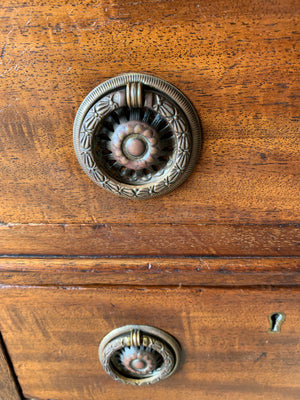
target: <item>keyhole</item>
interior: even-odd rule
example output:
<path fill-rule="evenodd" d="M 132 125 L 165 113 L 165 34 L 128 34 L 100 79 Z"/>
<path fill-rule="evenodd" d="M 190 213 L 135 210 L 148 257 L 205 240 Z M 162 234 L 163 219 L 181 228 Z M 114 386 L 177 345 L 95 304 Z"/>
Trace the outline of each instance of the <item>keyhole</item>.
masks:
<path fill-rule="evenodd" d="M 284 313 L 282 312 L 274 312 L 276 313 L 272 313 L 269 317 L 270 327 L 268 331 L 270 333 L 280 333 L 282 324 L 284 321 L 286 317 Z"/>

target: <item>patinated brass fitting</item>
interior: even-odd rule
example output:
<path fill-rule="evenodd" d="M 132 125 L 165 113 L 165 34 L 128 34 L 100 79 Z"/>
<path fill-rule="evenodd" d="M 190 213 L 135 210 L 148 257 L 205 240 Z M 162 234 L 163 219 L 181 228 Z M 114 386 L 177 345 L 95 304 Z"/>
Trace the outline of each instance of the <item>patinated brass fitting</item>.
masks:
<path fill-rule="evenodd" d="M 200 122 L 195 110 L 187 98 L 176 88 L 163 80 L 149 75 L 132 73 L 119 76 L 102 83 L 91 92 L 82 103 L 77 113 L 74 124 L 74 146 L 77 157 L 82 168 L 93 181 L 100 186 L 115 194 L 134 199 L 145 199 L 165 194 L 179 186 L 190 174 L 197 161 L 200 152 L 201 134 Z"/>
<path fill-rule="evenodd" d="M 105 370 L 112 378 L 123 383 L 137 385 L 152 384 L 167 378 L 173 374 L 179 366 L 181 349 L 179 344 L 172 336 L 165 332 L 156 328 L 142 325 L 129 325 L 114 330 L 104 337 L 99 346 L 99 359 Z"/>

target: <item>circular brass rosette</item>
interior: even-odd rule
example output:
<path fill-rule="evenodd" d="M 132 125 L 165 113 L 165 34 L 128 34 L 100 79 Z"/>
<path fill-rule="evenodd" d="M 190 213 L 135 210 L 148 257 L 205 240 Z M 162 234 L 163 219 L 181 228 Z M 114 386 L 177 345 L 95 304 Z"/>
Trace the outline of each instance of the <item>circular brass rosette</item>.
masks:
<path fill-rule="evenodd" d="M 115 194 L 134 199 L 145 199 L 158 196 L 169 192 L 177 187 L 188 177 L 196 163 L 199 155 L 201 143 L 201 129 L 199 119 L 195 110 L 188 99 L 177 89 L 168 83 L 158 78 L 148 75 L 136 73 L 132 73 L 119 76 L 102 83 L 89 93 L 79 108 L 75 119 L 73 136 L 75 151 L 80 164 L 88 176 L 98 185 Z"/>
<path fill-rule="evenodd" d="M 167 333 L 156 328 L 143 325 L 128 325 L 114 330 L 104 337 L 99 346 L 99 359 L 105 370 L 113 379 L 128 384 L 137 385 L 152 384 L 167 378 L 175 372 L 178 367 L 180 360 L 180 347 L 177 341 Z"/>

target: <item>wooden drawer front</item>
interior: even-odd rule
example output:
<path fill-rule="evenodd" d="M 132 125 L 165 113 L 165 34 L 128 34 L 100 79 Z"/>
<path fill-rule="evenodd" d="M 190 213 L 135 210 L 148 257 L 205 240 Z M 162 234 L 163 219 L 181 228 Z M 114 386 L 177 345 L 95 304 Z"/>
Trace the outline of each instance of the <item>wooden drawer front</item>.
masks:
<path fill-rule="evenodd" d="M 208 3 L 191 0 L 183 4 L 181 0 L 163 1 L 151 0 L 136 2 L 130 0 L 94 2 L 81 1 L 75 6 L 56 0 L 50 2 L 15 0 L 2 0 L 0 7 L 0 72 L 1 148 L 0 155 L 1 205 L 0 252 L 4 254 L 103 254 L 109 250 L 112 254 L 184 254 L 185 250 L 189 254 L 254 255 L 295 255 L 295 225 L 299 220 L 299 147 L 297 141 L 299 134 L 299 116 L 297 40 L 299 32 L 296 1 L 280 0 L 267 3 L 263 0 L 244 1 L 219 0 Z M 72 128 L 76 111 L 84 98 L 95 86 L 109 78 L 131 71 L 153 74 L 174 84 L 191 100 L 200 116 L 203 129 L 203 145 L 200 159 L 190 178 L 177 190 L 158 199 L 136 202 L 116 197 L 100 189 L 85 175 L 78 163 L 73 149 Z M 171 245 L 161 243 L 173 237 Z"/>
<path fill-rule="evenodd" d="M 25 395 L 29 397 L 60 400 L 115 399 L 133 399 L 139 396 L 148 399 L 159 400 L 168 394 L 168 399 L 223 399 L 250 400 L 261 399 L 268 395 L 272 399 L 298 399 L 300 395 L 299 361 L 300 295 L 296 289 L 265 289 L 165 288 L 126 288 L 122 287 L 86 288 L 75 287 L 55 288 L 28 288 L 2 287 L 0 291 L 0 323 L 3 336 Z M 142 388 L 123 385 L 114 381 L 105 374 L 98 360 L 97 350 L 100 341 L 110 330 L 128 324 L 147 324 L 163 329 L 175 336 L 182 345 L 184 362 L 179 371 L 166 381 Z M 279 310 L 287 315 L 280 334 L 268 333 L 268 315 Z"/>

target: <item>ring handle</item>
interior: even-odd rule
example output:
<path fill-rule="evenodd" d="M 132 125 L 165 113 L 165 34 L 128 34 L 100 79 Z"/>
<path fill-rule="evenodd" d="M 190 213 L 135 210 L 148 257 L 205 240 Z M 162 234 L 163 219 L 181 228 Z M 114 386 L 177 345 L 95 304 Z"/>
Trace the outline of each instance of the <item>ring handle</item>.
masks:
<path fill-rule="evenodd" d="M 115 194 L 134 199 L 145 199 L 159 196 L 167 193 L 179 186 L 190 174 L 197 161 L 199 155 L 201 142 L 201 131 L 200 122 L 196 112 L 189 100 L 175 87 L 163 80 L 149 75 L 133 73 L 119 76 L 102 83 L 87 96 L 81 105 L 75 118 L 73 134 L 75 151 L 79 162 L 86 174 L 98 185 Z"/>
<path fill-rule="evenodd" d="M 169 334 L 159 329 L 153 327 L 142 325 L 128 325 L 114 330 L 104 337 L 99 346 L 99 359 L 106 372 L 114 379 L 123 383 L 137 385 L 152 384 L 167 378 L 175 372 L 179 365 L 181 352 L 179 343 Z"/>

